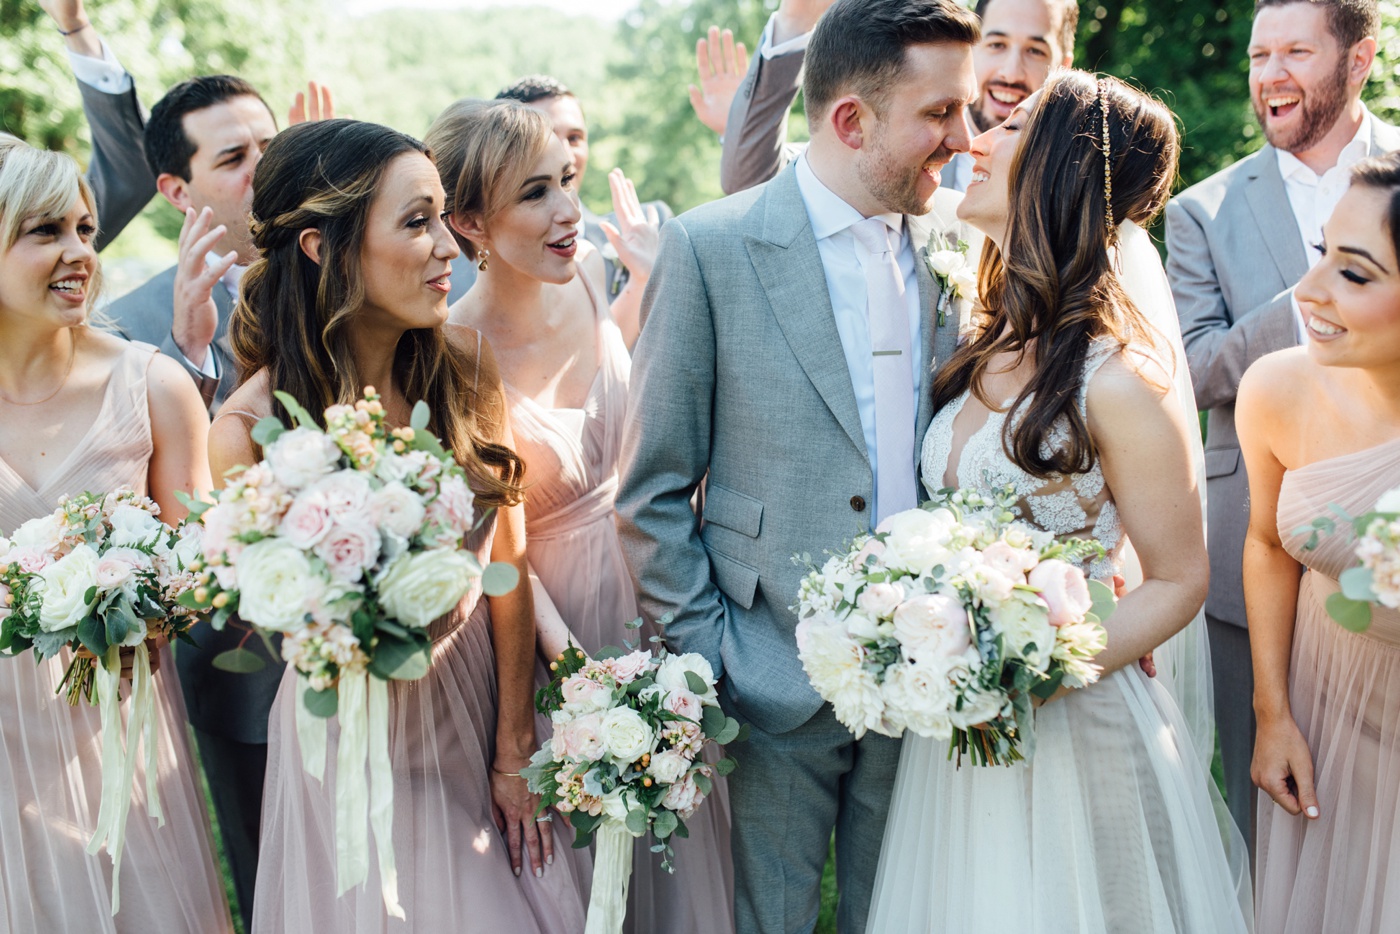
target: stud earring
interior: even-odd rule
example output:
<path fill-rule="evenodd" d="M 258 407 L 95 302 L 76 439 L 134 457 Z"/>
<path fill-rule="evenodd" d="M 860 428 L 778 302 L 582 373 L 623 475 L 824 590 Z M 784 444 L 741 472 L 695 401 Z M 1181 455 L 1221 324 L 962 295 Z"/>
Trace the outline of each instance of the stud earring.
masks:
<path fill-rule="evenodd" d="M 479 252 L 479 260 L 477 266 L 478 270 L 483 272 L 488 269 L 488 262 L 490 254 L 488 250 L 483 248 Z"/>

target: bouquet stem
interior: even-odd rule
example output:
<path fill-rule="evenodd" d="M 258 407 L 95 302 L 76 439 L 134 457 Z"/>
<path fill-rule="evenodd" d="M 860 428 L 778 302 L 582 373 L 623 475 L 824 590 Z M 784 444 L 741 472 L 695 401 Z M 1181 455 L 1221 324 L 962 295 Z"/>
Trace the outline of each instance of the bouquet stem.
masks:
<path fill-rule="evenodd" d="M 963 755 L 967 755 L 972 766 L 983 766 L 1010 765 L 1025 758 L 1014 737 L 1001 730 L 989 727 L 967 730 L 955 729 L 949 746 L 948 759 L 952 760 L 956 754 L 957 767 L 961 767 Z"/>
<path fill-rule="evenodd" d="M 89 653 L 83 651 L 76 654 L 66 670 L 64 676 L 55 693 L 65 693 L 70 706 L 77 706 L 81 700 L 86 700 L 89 704 L 93 703 L 93 693 L 95 680 L 94 657 Z"/>
<path fill-rule="evenodd" d="M 620 934 L 626 916 L 627 896 L 632 870 L 634 838 L 624 825 L 614 820 L 605 820 L 597 829 L 595 837 L 594 871 L 585 934 Z"/>

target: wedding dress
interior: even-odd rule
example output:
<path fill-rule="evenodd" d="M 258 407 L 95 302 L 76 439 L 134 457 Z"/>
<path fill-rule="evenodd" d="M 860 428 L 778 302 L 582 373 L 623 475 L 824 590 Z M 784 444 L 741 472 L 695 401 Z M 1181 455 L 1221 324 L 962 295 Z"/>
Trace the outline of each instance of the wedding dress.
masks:
<path fill-rule="evenodd" d="M 869 925 L 870 934 L 1042 932 L 1046 934 L 1168 934 L 1246 932 L 1252 927 L 1251 898 L 1243 844 L 1213 784 L 1198 732 L 1205 723 L 1190 724 L 1168 686 L 1182 689 L 1195 720 L 1202 700 L 1190 687 L 1210 680 L 1182 659 L 1199 653 L 1195 641 L 1167 649 L 1172 677 L 1155 681 L 1131 664 L 1036 711 L 1036 746 L 1029 760 L 1009 767 L 973 767 L 949 761 L 946 742 L 906 734 L 885 834 Z M 1057 535 L 1092 536 L 1103 542 L 1108 554 L 1084 570 L 1101 580 L 1123 572 L 1130 555 L 1112 496 L 1097 462 L 1087 473 L 1044 480 L 1021 471 L 1005 454 L 1001 438 L 1008 413 L 992 412 L 967 392 L 934 416 L 920 458 L 923 481 L 930 493 L 948 485 L 990 491 L 1012 484 L 1020 501 L 1021 518 Z M 1098 341 L 1086 356 L 1078 405 L 1084 411 L 1088 385 L 1103 363 L 1121 350 L 1115 342 Z M 1179 361 L 1179 330 L 1150 315 Z M 1135 251 L 1134 261 L 1160 266 L 1160 261 Z M 1048 443 L 1064 443 L 1063 426 Z M 1126 241 L 1142 231 L 1127 230 Z"/>

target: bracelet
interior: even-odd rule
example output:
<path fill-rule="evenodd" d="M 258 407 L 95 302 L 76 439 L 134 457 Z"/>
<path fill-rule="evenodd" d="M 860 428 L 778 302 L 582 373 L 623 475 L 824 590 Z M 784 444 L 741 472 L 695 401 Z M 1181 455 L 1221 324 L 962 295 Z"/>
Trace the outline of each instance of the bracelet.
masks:
<path fill-rule="evenodd" d="M 494 765 L 490 768 L 494 772 L 505 777 L 522 777 L 519 772 L 507 772 L 497 769 Z"/>
<path fill-rule="evenodd" d="M 56 30 L 61 36 L 68 37 L 76 34 L 86 29 L 91 25 L 90 22 L 85 22 L 74 29 L 67 31 L 57 27 Z"/>

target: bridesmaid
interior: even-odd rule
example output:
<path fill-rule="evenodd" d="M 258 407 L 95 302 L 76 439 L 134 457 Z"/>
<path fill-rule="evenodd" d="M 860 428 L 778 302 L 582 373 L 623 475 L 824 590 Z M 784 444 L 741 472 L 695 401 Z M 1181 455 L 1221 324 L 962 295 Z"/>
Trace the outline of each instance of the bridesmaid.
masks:
<path fill-rule="evenodd" d="M 435 170 L 421 143 L 385 127 L 345 119 L 293 126 L 271 141 L 253 179 L 252 233 L 260 257 L 246 273 L 230 333 L 244 382 L 223 407 L 211 430 L 211 459 L 216 475 L 260 456 L 250 432 L 259 417 L 283 413 L 271 393 L 285 390 L 311 413 L 356 399 L 367 384 L 378 388 L 392 425 L 407 425 L 414 401 L 426 400 L 432 412 L 430 428 L 454 452 L 471 480 L 479 509 L 493 509 L 467 544 L 478 556 L 524 566 L 520 460 L 513 451 L 497 368 L 478 331 L 444 326 L 451 262 L 459 252 L 442 219 L 444 197 Z M 422 681 L 390 683 L 390 756 L 394 772 L 393 841 L 405 923 L 391 922 L 383 907 L 376 860 L 364 885 L 336 896 L 334 818 L 336 728 L 332 721 L 325 783 L 304 773 L 296 735 L 297 675 L 288 669 L 272 713 L 253 930 L 262 932 L 509 931 L 524 934 L 575 934 L 584 924 L 580 882 L 567 865 L 550 867 L 554 845 L 549 824 L 535 823 L 536 800 L 518 774 L 535 747 L 531 700 L 533 616 L 529 588 L 484 600 L 477 586 L 454 611 L 432 625 L 433 667 Z"/>
<path fill-rule="evenodd" d="M 205 451 L 208 423 L 198 391 L 179 365 L 148 345 L 127 342 L 90 327 L 90 309 L 100 287 L 100 269 L 92 240 L 98 230 L 92 194 L 73 160 L 0 134 L 0 454 L 0 529 L 10 533 L 23 522 L 53 512 L 62 495 L 130 488 L 153 497 L 170 525 L 186 516 L 174 491 L 207 490 L 211 482 Z M 137 800 L 127 823 L 119 915 L 111 917 L 112 863 L 108 853 L 86 854 L 101 800 L 99 708 L 83 704 L 73 707 L 56 692 L 67 664 L 66 656 L 36 665 L 30 656 L 0 661 L 0 932 L 231 932 L 233 928 L 212 850 L 211 836 L 187 738 L 186 713 L 168 646 L 160 648 L 155 683 L 163 827 L 146 813 L 144 800 Z M 144 768 L 138 764 L 135 785 L 144 788 Z"/>
<path fill-rule="evenodd" d="M 482 331 L 497 351 L 519 449 L 530 465 L 526 518 L 529 562 L 537 579 L 537 605 L 553 605 L 585 652 L 647 638 L 655 629 L 627 630 L 640 611 L 612 518 L 623 422 L 626 412 L 630 357 L 603 293 L 601 258 L 576 232 L 580 215 L 569 154 L 539 112 L 515 103 L 463 101 L 453 105 L 433 124 L 426 141 L 435 155 L 459 245 L 481 270 L 474 287 L 452 308 L 452 320 Z M 688 823 L 690 839 L 676 841 L 676 874 L 665 873 L 648 837 L 637 840 L 629 895 L 628 930 L 643 934 L 722 934 L 733 929 L 727 795 L 720 780 L 714 793 Z M 630 184 L 616 171 L 611 179 L 619 217 L 641 217 Z M 629 260 L 629 268 L 647 273 L 650 262 L 637 263 L 640 244 Z M 558 652 L 558 643 L 543 637 L 542 648 L 549 657 Z"/>
<path fill-rule="evenodd" d="M 1380 495 L 1400 483 L 1400 153 L 1358 164 L 1349 189 L 1325 226 L 1321 258 L 1294 290 L 1309 336 L 1307 346 L 1271 354 L 1257 362 L 1241 381 L 1236 414 L 1250 482 L 1252 507 L 1244 563 L 1258 728 L 1251 775 L 1269 797 L 1259 797 L 1256 894 L 1258 930 L 1270 934 L 1400 931 L 1400 612 L 1377 606 L 1369 630 L 1352 634 L 1330 619 L 1324 606 L 1343 570 L 1356 564 L 1354 536 L 1345 524 L 1310 547 L 1305 527 L 1336 505 L 1353 515 L 1371 510 Z"/>

